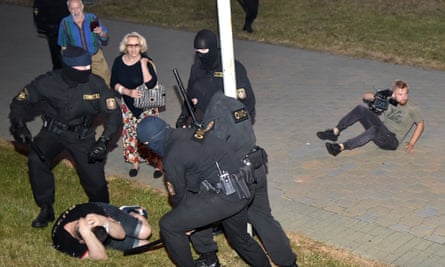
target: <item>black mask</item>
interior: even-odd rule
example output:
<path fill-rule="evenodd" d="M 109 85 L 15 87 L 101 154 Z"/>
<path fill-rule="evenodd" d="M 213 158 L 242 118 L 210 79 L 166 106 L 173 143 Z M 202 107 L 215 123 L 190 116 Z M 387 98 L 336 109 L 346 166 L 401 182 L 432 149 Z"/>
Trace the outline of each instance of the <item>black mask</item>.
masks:
<path fill-rule="evenodd" d="M 91 74 L 91 70 L 83 70 L 81 71 L 73 68 L 69 66 L 64 63 L 62 63 L 62 68 L 63 72 L 67 78 L 78 83 L 84 83 L 88 82 L 90 74 Z"/>
<path fill-rule="evenodd" d="M 204 30 L 199 31 L 195 37 L 194 42 L 194 49 L 209 49 L 208 53 L 205 54 L 201 53 L 196 53 L 199 59 L 206 69 L 213 69 L 216 65 L 218 58 L 217 38 L 215 34 L 209 30 L 204 29 Z"/>

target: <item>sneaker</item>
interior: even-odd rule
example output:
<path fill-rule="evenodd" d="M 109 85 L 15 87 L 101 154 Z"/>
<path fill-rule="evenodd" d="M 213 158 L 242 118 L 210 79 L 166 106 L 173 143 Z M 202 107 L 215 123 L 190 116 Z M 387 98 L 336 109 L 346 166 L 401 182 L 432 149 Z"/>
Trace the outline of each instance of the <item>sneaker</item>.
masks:
<path fill-rule="evenodd" d="M 327 151 L 328 149 L 328 153 L 334 156 L 338 155 L 342 150 L 341 149 L 340 145 L 335 143 L 327 143 L 325 144 L 326 146 Z"/>
<path fill-rule="evenodd" d="M 147 219 L 148 219 L 148 211 L 147 213 L 146 209 L 136 205 L 132 205 L 134 206 L 121 206 L 119 209 L 127 213 L 135 212 L 136 213 L 140 215 L 141 215 Z"/>
<path fill-rule="evenodd" d="M 333 129 L 328 129 L 324 131 L 320 131 L 315 134 L 322 140 L 324 140 L 337 141 L 338 137 L 338 135 L 335 135 Z"/>

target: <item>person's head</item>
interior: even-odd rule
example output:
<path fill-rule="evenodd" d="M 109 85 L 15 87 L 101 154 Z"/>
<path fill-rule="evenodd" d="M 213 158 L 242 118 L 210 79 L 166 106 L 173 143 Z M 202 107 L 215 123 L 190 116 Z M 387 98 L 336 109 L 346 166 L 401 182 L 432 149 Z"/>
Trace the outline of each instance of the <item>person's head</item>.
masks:
<path fill-rule="evenodd" d="M 146 52 L 148 48 L 146 38 L 137 32 L 132 32 L 126 34 L 121 41 L 119 46 L 119 50 L 121 53 L 128 54 L 141 54 Z"/>
<path fill-rule="evenodd" d="M 96 226 L 92 228 L 91 231 L 100 242 L 102 243 L 106 241 L 108 237 L 108 234 L 106 230 L 103 226 Z M 72 225 L 74 231 L 69 233 L 72 237 L 76 239 L 81 243 L 85 243 L 84 239 L 81 234 L 79 230 L 79 220 L 77 220 L 72 222 L 73 227 Z"/>
<path fill-rule="evenodd" d="M 67 6 L 70 13 L 75 21 L 83 20 L 84 16 L 83 9 L 84 11 L 84 6 L 82 0 L 68 0 L 67 2 Z"/>
<path fill-rule="evenodd" d="M 393 96 L 397 103 L 401 105 L 405 105 L 408 101 L 409 97 L 409 91 L 408 84 L 405 82 L 401 80 L 398 80 L 394 81 L 392 89 L 393 89 Z"/>
<path fill-rule="evenodd" d="M 167 129 L 171 127 L 163 120 L 158 117 L 152 116 L 148 116 L 139 123 L 137 127 L 137 137 L 139 141 L 147 145 L 151 149 L 157 153 L 161 156 L 164 156 L 164 143 L 167 133 Z"/>
<path fill-rule="evenodd" d="M 211 31 L 207 29 L 203 29 L 196 34 L 194 41 L 194 48 L 197 56 L 204 66 L 209 69 L 213 68 L 216 64 L 218 59 L 218 44 L 216 35 Z"/>
<path fill-rule="evenodd" d="M 91 73 L 91 66 L 92 62 L 91 57 L 88 52 L 83 49 L 79 47 L 74 47 L 70 46 L 62 51 L 62 69 L 65 75 L 71 80 L 75 81 L 79 83 L 86 83 L 88 80 Z"/>

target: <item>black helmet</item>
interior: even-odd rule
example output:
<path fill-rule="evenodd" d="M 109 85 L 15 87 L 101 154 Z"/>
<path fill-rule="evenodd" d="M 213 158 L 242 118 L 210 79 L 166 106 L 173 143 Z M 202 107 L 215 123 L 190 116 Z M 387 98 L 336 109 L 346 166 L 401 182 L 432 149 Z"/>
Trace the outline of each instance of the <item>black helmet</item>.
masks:
<path fill-rule="evenodd" d="M 155 116 L 149 116 L 140 121 L 137 127 L 137 137 L 142 143 L 146 143 L 149 148 L 153 150 L 161 156 L 164 156 L 164 142 L 169 126 L 165 121 Z"/>

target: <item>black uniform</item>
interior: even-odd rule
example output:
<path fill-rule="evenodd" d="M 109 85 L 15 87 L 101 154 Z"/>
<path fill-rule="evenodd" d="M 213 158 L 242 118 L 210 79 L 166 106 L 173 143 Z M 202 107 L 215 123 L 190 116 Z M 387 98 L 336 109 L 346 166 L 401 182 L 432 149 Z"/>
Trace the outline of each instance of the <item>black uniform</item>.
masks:
<path fill-rule="evenodd" d="M 67 7 L 66 0 L 34 0 L 33 7 L 33 16 L 35 25 L 37 29 L 38 33 L 45 35 L 47 39 L 53 65 L 53 69 L 59 69 L 62 67 L 60 51 L 61 49 L 57 42 L 60 20 L 70 14 Z"/>
<path fill-rule="evenodd" d="M 225 146 L 233 153 L 233 157 L 237 158 L 241 161 L 247 155 L 255 166 L 254 176 L 256 181 L 255 184 L 255 194 L 253 200 L 248 207 L 248 220 L 252 224 L 254 229 L 273 262 L 279 266 L 296 266 L 296 254 L 292 251 L 289 241 L 280 224 L 276 221 L 272 215 L 268 196 L 266 167 L 267 157 L 255 144 L 255 137 L 252 126 L 248 118 L 244 118 L 239 114 L 243 114 L 243 105 L 236 100 L 232 98 L 225 96 L 221 93 L 215 93 L 210 102 L 205 114 L 203 123 L 206 125 L 211 121 L 215 122 L 213 130 L 209 131 L 208 135 L 214 135 L 224 141 Z M 213 240 L 213 236 L 207 231 L 200 231 L 192 236 L 193 244 L 197 252 L 203 255 L 212 253 L 216 254 L 217 246 Z M 261 154 L 255 154 L 257 157 L 251 158 L 252 152 Z"/>
<path fill-rule="evenodd" d="M 109 202 L 109 194 L 104 172 L 104 161 L 98 161 L 89 164 L 89 151 L 95 144 L 95 131 L 92 125 L 94 119 L 99 115 L 104 115 L 104 129 L 101 140 L 109 140 L 118 131 L 121 124 L 121 112 L 117 105 L 113 91 L 109 90 L 102 78 L 90 73 L 88 83 L 78 83 L 68 78 L 63 70 L 54 70 L 38 77 L 21 90 L 11 103 L 10 119 L 13 129 L 23 128 L 27 115 L 34 106 L 43 106 L 42 116 L 43 126 L 32 143 L 34 148 L 30 152 L 28 159 L 28 166 L 32 190 L 36 201 L 40 207 L 47 206 L 51 207 L 54 201 L 55 181 L 52 173 L 53 161 L 63 150 L 67 150 L 74 160 L 82 185 L 90 201 L 103 202 Z M 42 220 L 42 224 L 33 227 L 41 227 L 46 226 L 46 220 Z"/>
<path fill-rule="evenodd" d="M 243 30 L 249 32 L 249 33 L 253 32 L 252 25 L 258 14 L 259 0 L 238 0 L 244 10 L 246 15 L 245 18 L 245 23 L 243 27 Z"/>
<path fill-rule="evenodd" d="M 234 194 L 226 195 L 223 191 L 213 190 L 219 188 L 219 174 L 217 164 L 218 163 L 221 171 L 232 173 L 238 172 L 241 166 L 241 162 L 235 158 L 225 149 L 221 140 L 213 136 L 205 135 L 203 139 L 199 138 L 201 134 L 196 134 L 194 129 L 187 128 L 183 129 L 167 129 L 162 142 L 164 169 L 168 180 L 167 186 L 173 207 L 173 209 L 162 217 L 160 221 L 161 236 L 172 261 L 178 266 L 195 266 L 189 246 L 189 240 L 186 232 L 210 225 L 215 222 L 221 221 L 225 228 L 227 237 L 231 244 L 246 262 L 253 266 L 271 266 L 262 249 L 245 231 L 247 220 L 247 205 L 250 201 L 250 196 L 242 199 L 238 196 L 239 189 Z M 154 127 L 144 122 L 159 119 L 149 117 L 141 122 L 138 127 L 138 137 L 143 142 L 149 141 L 148 146 L 153 149 L 156 144 L 148 138 L 141 137 L 142 132 Z M 212 186 L 204 187 L 204 179 Z M 159 136 L 158 132 L 152 134 Z"/>
<path fill-rule="evenodd" d="M 217 45 L 217 38 L 215 34 L 209 30 L 204 29 L 198 32 L 195 38 L 194 43 L 195 49 L 208 49 L 209 53 L 197 53 L 196 59 L 191 68 L 189 79 L 188 81 L 187 96 L 190 102 L 194 97 L 199 102 L 193 108 L 197 119 L 201 120 L 210 100 L 215 92 L 219 91 L 224 92 L 224 87 L 223 70 L 221 58 L 221 52 Z M 250 116 L 252 124 L 254 123 L 255 113 L 255 108 L 256 100 L 245 67 L 237 60 L 235 60 L 235 70 L 237 93 L 238 98 L 246 107 Z M 189 126 L 191 122 L 190 114 L 187 110 L 183 110 L 176 123 L 176 127 Z"/>

